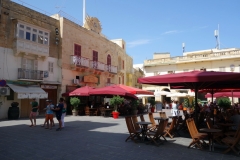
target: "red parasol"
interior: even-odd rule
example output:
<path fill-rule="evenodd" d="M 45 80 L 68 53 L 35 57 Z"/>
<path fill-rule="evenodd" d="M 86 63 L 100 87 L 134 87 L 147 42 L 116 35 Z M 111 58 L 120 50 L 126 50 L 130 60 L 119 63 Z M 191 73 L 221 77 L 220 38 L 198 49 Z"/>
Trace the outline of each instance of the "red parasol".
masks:
<path fill-rule="evenodd" d="M 93 90 L 94 88 L 87 86 L 83 86 L 85 87 L 78 88 L 70 92 L 64 93 L 63 92 L 62 96 L 89 96 L 89 92 Z"/>

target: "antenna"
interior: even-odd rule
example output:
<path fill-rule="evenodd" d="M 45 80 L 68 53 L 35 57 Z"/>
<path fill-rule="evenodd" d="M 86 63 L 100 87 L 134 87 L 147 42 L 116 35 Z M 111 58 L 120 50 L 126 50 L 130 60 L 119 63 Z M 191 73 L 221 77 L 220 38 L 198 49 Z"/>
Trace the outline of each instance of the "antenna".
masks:
<path fill-rule="evenodd" d="M 185 43 L 182 43 L 182 50 L 184 54 L 185 51 Z"/>
<path fill-rule="evenodd" d="M 86 6 L 85 0 L 83 0 L 83 27 L 85 23 L 85 17 L 86 19 L 85 13 L 86 15 L 86 9 L 85 4 Z"/>
<path fill-rule="evenodd" d="M 220 49 L 220 45 L 219 34 L 219 24 L 218 26 L 218 30 L 214 30 L 214 35 L 216 39 L 216 47 L 214 48 L 219 49 Z"/>

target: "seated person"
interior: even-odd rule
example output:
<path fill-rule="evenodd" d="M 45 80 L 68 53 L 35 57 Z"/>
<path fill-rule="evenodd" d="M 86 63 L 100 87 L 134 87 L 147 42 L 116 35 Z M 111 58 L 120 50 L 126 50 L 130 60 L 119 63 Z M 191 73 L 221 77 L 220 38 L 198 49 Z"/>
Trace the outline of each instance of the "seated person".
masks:
<path fill-rule="evenodd" d="M 237 112 L 233 112 L 235 113 L 228 119 L 232 122 L 234 122 L 232 123 L 236 125 L 234 127 L 233 125 L 231 129 L 233 130 L 237 130 L 240 123 L 240 116 Z"/>

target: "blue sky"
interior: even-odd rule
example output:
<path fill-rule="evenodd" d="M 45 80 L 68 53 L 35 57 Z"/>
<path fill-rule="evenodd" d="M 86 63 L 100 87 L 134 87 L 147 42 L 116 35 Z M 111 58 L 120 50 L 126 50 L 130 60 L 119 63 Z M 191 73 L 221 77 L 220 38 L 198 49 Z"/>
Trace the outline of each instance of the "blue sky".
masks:
<path fill-rule="evenodd" d="M 192 51 L 210 49 L 215 48 L 216 42 L 214 35 L 214 31 L 220 26 L 220 48 L 240 48 L 240 9 L 240 0 L 86 0 L 86 11 L 89 16 L 96 17 L 100 20 L 103 29 L 102 32 L 108 39 L 117 39 L 121 38 L 125 40 L 127 44 L 127 53 L 134 59 L 134 64 L 143 63 L 144 60 L 153 58 L 153 53 L 166 52 L 171 52 L 171 57 L 182 56 L 182 43 L 185 43 L 185 51 Z M 34 10 L 40 9 L 53 14 L 61 10 L 82 22 L 82 12 L 83 0 L 12 0 L 23 5 L 27 6 L 31 5 L 37 7 Z"/>

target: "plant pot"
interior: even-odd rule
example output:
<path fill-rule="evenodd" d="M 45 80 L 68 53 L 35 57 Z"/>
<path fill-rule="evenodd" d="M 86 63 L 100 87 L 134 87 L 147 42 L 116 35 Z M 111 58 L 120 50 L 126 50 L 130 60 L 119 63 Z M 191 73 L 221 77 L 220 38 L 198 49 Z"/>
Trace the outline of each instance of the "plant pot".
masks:
<path fill-rule="evenodd" d="M 153 112 L 154 114 L 155 108 L 152 107 L 151 110 L 152 114 Z"/>
<path fill-rule="evenodd" d="M 112 112 L 113 118 L 116 119 L 119 117 L 119 112 Z"/>
<path fill-rule="evenodd" d="M 78 115 L 78 111 L 74 110 L 72 110 L 72 114 L 73 116 L 77 116 Z"/>

